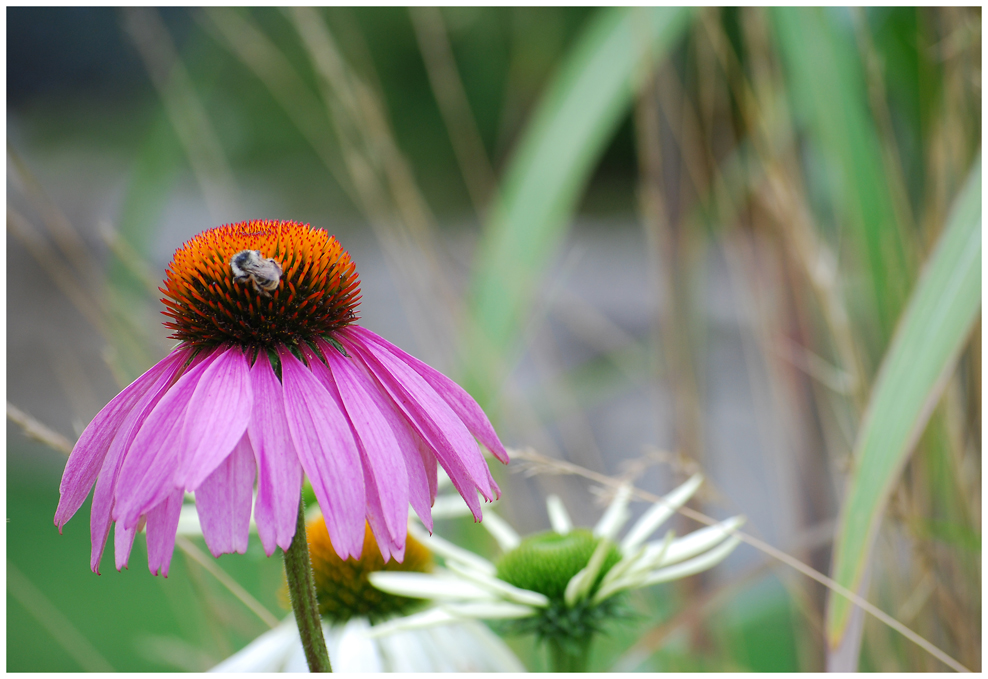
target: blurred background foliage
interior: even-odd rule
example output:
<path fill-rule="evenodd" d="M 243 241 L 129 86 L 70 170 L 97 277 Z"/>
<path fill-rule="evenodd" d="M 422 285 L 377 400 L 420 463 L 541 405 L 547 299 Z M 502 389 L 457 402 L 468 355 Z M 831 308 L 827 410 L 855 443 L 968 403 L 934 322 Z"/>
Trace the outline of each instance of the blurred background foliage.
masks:
<path fill-rule="evenodd" d="M 148 576 L 139 538 L 128 571 L 88 572 L 88 503 L 60 537 L 51 523 L 65 448 L 112 395 L 166 353 L 155 289 L 174 248 L 205 227 L 252 218 L 292 218 L 334 231 L 355 257 L 364 283 L 363 323 L 464 382 L 492 415 L 505 442 L 663 493 L 698 467 L 711 479 L 692 506 L 712 515 L 748 514 L 747 531 L 862 596 L 948 657 L 972 670 L 981 664 L 980 8 L 760 9 L 447 8 L 209 9 L 7 8 L 8 265 L 7 668 L 12 671 L 203 670 L 238 649 L 280 617 L 280 559 L 266 559 L 254 538 L 247 554 L 200 560 L 202 541 L 181 541 L 168 579 Z M 940 659 L 841 596 L 752 546 L 743 546 L 715 572 L 646 592 L 635 620 L 618 625 L 592 651 L 599 670 L 943 670 Z M 599 515 L 600 490 L 549 465 L 514 464 L 496 472 L 506 497 L 498 510 L 523 532 L 547 528 L 543 497 L 560 492 L 578 521 L 590 525 Z M 451 520 L 439 532 L 493 555 L 493 543 L 479 527 Z M 530 638 L 511 641 L 532 670 L 545 662 Z"/>

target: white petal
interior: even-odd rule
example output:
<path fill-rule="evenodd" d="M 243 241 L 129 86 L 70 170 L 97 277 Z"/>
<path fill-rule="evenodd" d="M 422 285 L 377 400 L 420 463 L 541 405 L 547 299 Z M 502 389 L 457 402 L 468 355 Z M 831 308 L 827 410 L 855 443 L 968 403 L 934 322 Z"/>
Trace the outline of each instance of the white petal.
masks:
<path fill-rule="evenodd" d="M 587 565 L 571 578 L 564 593 L 564 600 L 571 607 L 588 595 L 613 544 L 610 540 L 601 537 Z"/>
<path fill-rule="evenodd" d="M 628 504 L 631 493 L 631 487 L 625 484 L 620 486 L 613 500 L 596 526 L 593 532 L 595 536 L 613 540 L 615 535 L 629 518 Z"/>
<path fill-rule="evenodd" d="M 505 521 L 492 511 L 488 511 L 485 515 L 481 525 L 486 528 L 495 539 L 503 552 L 509 551 L 520 545 L 521 539 L 517 532 Z"/>
<path fill-rule="evenodd" d="M 583 568 L 574 575 L 567 584 L 567 586 L 564 592 L 564 600 L 568 607 L 572 607 L 577 603 L 583 583 L 583 576 L 587 568 Z"/>
<path fill-rule="evenodd" d="M 546 497 L 547 510 L 553 531 L 561 535 L 565 535 L 572 530 L 572 523 L 568 513 L 559 496 L 554 494 Z"/>
<path fill-rule="evenodd" d="M 286 659 L 284 667 L 279 671 L 285 673 L 308 673 L 309 671 L 304 649 L 296 631 L 296 639 L 290 654 Z M 325 638 L 330 638 L 329 626 L 324 623 L 323 626 Z"/>
<path fill-rule="evenodd" d="M 431 551 L 450 561 L 455 561 L 485 573 L 493 575 L 496 571 L 496 567 L 489 561 L 473 553 L 459 547 L 435 535 L 430 536 L 426 530 L 415 523 L 409 523 L 408 532 L 421 542 Z"/>
<path fill-rule="evenodd" d="M 703 481 L 703 475 L 698 473 L 653 505 L 639 520 L 631 529 L 622 542 L 621 551 L 626 554 L 633 552 L 663 523 L 694 494 Z"/>
<path fill-rule="evenodd" d="M 526 672 L 525 667 L 506 644 L 484 624 L 475 620 L 463 620 L 454 625 L 426 630 L 435 636 L 445 656 L 452 658 L 455 665 L 454 671 L 465 672 Z"/>
<path fill-rule="evenodd" d="M 646 574 L 661 564 L 671 546 L 675 543 L 673 530 L 669 530 L 661 541 L 656 541 L 648 544 L 639 550 L 637 558 L 633 559 L 624 573 L 615 573 L 614 578 L 622 577 L 633 578 L 639 575 Z"/>
<path fill-rule="evenodd" d="M 636 553 L 626 557 L 608 571 L 602 580 L 598 589 L 594 595 L 593 602 L 598 603 L 620 591 L 629 588 L 646 576 L 651 569 L 658 565 L 673 540 L 674 532 L 669 530 L 658 553 L 650 554 L 647 547 L 640 547 Z"/>
<path fill-rule="evenodd" d="M 382 660 L 375 641 L 368 636 L 370 625 L 366 619 L 357 617 L 350 620 L 342 628 L 342 633 L 334 635 L 332 648 L 328 648 L 330 654 L 332 667 L 334 672 L 380 672 L 384 671 Z"/>
<path fill-rule="evenodd" d="M 369 580 L 373 586 L 383 591 L 402 596 L 446 601 L 453 600 L 485 600 L 494 598 L 492 592 L 473 583 L 454 576 L 447 575 L 406 572 L 394 572 L 380 571 L 369 574 Z"/>
<path fill-rule="evenodd" d="M 519 588 L 495 577 L 464 568 L 455 563 L 450 562 L 446 566 L 453 572 L 489 591 L 498 595 L 502 598 L 518 603 L 531 606 L 544 607 L 549 606 L 549 600 L 544 594 Z"/>
<path fill-rule="evenodd" d="M 536 613 L 537 609 L 530 606 L 523 605 L 501 601 L 487 602 L 458 603 L 442 604 L 440 609 L 459 617 L 472 618 L 517 618 L 528 617 Z"/>
<path fill-rule="evenodd" d="M 404 630 L 418 629 L 437 625 L 446 624 L 456 620 L 455 616 L 439 608 L 432 608 L 425 611 L 407 616 L 396 618 L 387 622 L 372 626 L 366 635 L 371 638 L 376 638 Z"/>
<path fill-rule="evenodd" d="M 195 504 L 182 504 L 180 511 L 179 520 L 177 531 L 177 535 L 193 536 L 197 536 L 201 537 L 203 534 L 197 511 Z"/>
<path fill-rule="evenodd" d="M 451 627 L 447 624 L 437 627 L 405 630 L 375 638 L 384 659 L 385 671 L 392 672 L 445 672 L 451 670 L 445 659 L 432 641 L 434 636 L 433 632 L 439 630 L 447 630 Z"/>
<path fill-rule="evenodd" d="M 213 672 L 281 672 L 286 659 L 292 650 L 295 643 L 301 646 L 294 616 L 289 616 L 283 623 L 259 636 L 245 647 L 208 671 Z"/>
<path fill-rule="evenodd" d="M 653 572 L 642 582 L 641 587 L 682 578 L 711 568 L 728 556 L 733 549 L 740 543 L 741 539 L 737 536 L 733 536 L 715 548 L 696 558 L 671 566 L 659 569 Z"/>
<path fill-rule="evenodd" d="M 471 511 L 459 495 L 438 495 L 432 507 L 431 512 L 433 518 L 449 518 L 470 515 Z"/>
<path fill-rule="evenodd" d="M 744 517 L 736 516 L 722 522 L 696 531 L 676 540 L 671 544 L 663 557 L 655 563 L 655 567 L 671 565 L 688 559 L 712 548 L 724 540 L 745 521 Z"/>

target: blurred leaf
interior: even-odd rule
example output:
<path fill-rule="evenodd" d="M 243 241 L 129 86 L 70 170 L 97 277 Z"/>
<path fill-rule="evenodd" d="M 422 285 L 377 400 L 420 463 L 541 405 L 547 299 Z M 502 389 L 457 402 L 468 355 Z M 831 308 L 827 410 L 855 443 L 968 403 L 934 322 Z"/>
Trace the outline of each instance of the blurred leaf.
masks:
<path fill-rule="evenodd" d="M 833 578 L 851 591 L 859 591 L 888 497 L 899 479 L 899 474 L 939 397 L 981 307 L 981 168 L 979 155 L 965 186 L 909 300 L 877 377 L 857 440 L 855 462 L 842 512 L 840 528 L 835 543 Z M 828 600 L 827 635 L 832 649 L 840 645 L 846 631 L 852 604 L 845 597 L 831 593 Z"/>
<path fill-rule="evenodd" d="M 580 195 L 597 162 L 628 109 L 645 66 L 659 62 L 688 26 L 691 10 L 663 7 L 659 8 L 610 8 L 599 11 L 558 70 L 520 141 L 503 179 L 500 198 L 493 206 L 477 255 L 477 264 L 471 290 L 471 324 L 464 348 L 466 387 L 486 406 L 505 371 L 522 322 L 533 304 L 533 291 L 567 230 Z"/>
<path fill-rule="evenodd" d="M 788 73 L 787 79 L 795 109 L 816 149 L 822 156 L 838 224 L 847 228 L 862 271 L 870 280 L 871 289 L 866 307 L 875 311 L 862 314 L 857 323 L 877 322 L 878 326 L 868 333 L 873 356 L 884 348 L 908 291 L 911 277 L 904 248 L 909 244 L 891 194 L 878 135 L 869 108 L 865 78 L 849 19 L 842 23 L 837 20 L 847 11 L 836 9 L 778 8 L 773 11 L 776 40 Z"/>

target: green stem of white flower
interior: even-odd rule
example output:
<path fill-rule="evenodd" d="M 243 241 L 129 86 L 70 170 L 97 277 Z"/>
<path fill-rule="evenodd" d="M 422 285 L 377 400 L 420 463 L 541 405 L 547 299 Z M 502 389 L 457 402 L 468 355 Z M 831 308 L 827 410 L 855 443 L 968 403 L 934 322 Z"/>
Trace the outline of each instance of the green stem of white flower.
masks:
<path fill-rule="evenodd" d="M 581 639 L 568 640 L 569 643 L 563 643 L 557 638 L 550 637 L 546 640 L 549 648 L 550 672 L 586 672 L 588 664 L 590 647 L 592 635 Z"/>
<path fill-rule="evenodd" d="M 284 558 L 289 592 L 307 662 L 311 672 L 332 672 L 322 627 L 312 568 L 307 545 L 305 524 L 304 503 L 300 500 L 296 532 L 290 547 L 284 554 Z"/>

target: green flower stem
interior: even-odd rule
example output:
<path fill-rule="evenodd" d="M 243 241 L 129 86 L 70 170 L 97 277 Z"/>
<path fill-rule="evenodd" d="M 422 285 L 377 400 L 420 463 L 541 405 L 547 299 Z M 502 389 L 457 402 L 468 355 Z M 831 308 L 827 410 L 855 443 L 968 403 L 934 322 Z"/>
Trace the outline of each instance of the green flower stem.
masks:
<path fill-rule="evenodd" d="M 311 672 L 332 672 L 328 652 L 324 638 L 306 537 L 304 503 L 300 500 L 296 531 L 292 542 L 284 557 L 289 592 L 307 662 Z"/>
<path fill-rule="evenodd" d="M 553 637 L 547 639 L 550 657 L 550 671 L 557 672 L 586 672 L 588 664 L 590 645 L 593 636 L 589 636 L 579 639 L 569 639 L 563 640 Z"/>

